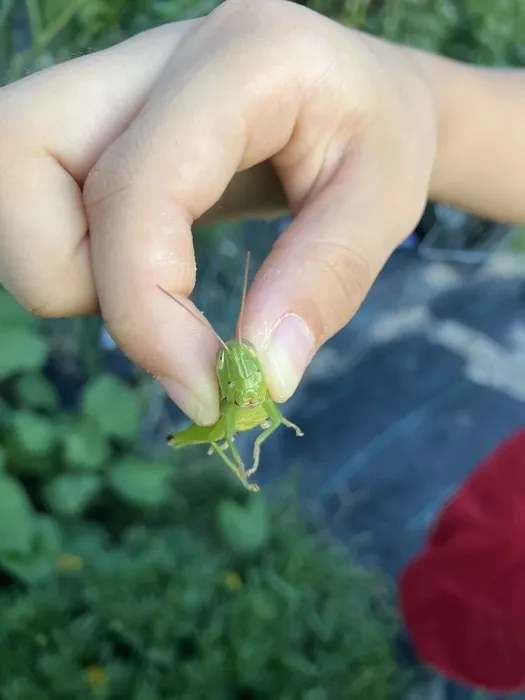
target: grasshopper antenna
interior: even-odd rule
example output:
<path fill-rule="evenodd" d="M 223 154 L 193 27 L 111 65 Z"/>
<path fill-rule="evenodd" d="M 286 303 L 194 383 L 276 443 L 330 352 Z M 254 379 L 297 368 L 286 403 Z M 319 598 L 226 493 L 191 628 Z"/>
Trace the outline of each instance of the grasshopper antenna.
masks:
<path fill-rule="evenodd" d="M 248 278 L 250 262 L 250 250 L 247 251 L 246 259 L 244 275 L 240 309 L 239 314 L 237 326 L 237 340 L 240 341 L 241 339 L 241 331 L 247 292 Z"/>
<path fill-rule="evenodd" d="M 187 312 L 204 326 L 212 332 L 221 344 L 225 348 L 226 352 L 230 350 L 225 342 L 213 328 L 205 318 L 201 315 L 196 314 L 193 310 L 187 307 L 184 303 L 169 292 L 165 289 L 159 285 L 156 286 L 167 296 L 175 302 Z"/>

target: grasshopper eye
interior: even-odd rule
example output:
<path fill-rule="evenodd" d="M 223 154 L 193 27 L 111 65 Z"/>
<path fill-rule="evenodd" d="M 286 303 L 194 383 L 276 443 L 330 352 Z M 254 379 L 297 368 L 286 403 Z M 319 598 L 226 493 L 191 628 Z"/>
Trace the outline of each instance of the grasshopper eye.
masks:
<path fill-rule="evenodd" d="M 221 369 L 224 365 L 225 357 L 225 352 L 224 348 L 220 348 L 217 355 L 217 366 Z"/>

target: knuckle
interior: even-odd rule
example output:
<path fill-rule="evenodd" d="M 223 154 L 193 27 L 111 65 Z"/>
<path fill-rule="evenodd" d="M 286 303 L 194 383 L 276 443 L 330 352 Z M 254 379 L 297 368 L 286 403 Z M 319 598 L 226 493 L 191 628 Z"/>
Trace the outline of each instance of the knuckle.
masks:
<path fill-rule="evenodd" d="M 70 313 L 65 313 L 63 305 L 57 303 L 49 299 L 48 299 L 28 310 L 34 315 L 42 319 L 59 318 L 69 317 Z"/>
<path fill-rule="evenodd" d="M 26 285 L 24 288 L 15 292 L 11 292 L 16 301 L 28 311 L 35 316 L 42 318 L 53 318 L 64 316 L 64 306 L 57 298 L 54 290 L 43 288 L 38 288 L 33 285 Z"/>
<path fill-rule="evenodd" d="M 343 327 L 359 308 L 370 288 L 375 278 L 373 266 L 367 256 L 346 242 L 319 242 L 311 252 L 311 264 L 315 268 L 314 275 L 316 279 L 323 280 L 323 289 L 317 296 L 317 301 L 319 314 L 324 320 L 318 325 L 322 343 L 330 335 Z"/>
<path fill-rule="evenodd" d="M 1 280 L 4 287 L 20 305 L 33 315 L 42 318 L 64 318 L 81 315 L 97 313 L 98 305 L 95 289 L 88 284 L 82 270 L 77 268 L 72 269 L 59 265 L 53 265 L 51 270 L 34 264 L 25 267 L 16 277 L 12 273 L 5 275 L 6 279 Z"/>
<path fill-rule="evenodd" d="M 341 303 L 346 311 L 353 314 L 358 308 L 366 295 L 372 284 L 374 277 L 369 260 L 355 248 L 347 244 L 327 244 L 326 247 L 337 247 L 336 256 L 333 250 L 328 254 L 324 254 L 321 259 L 327 271 L 331 276 L 336 301 Z"/>
<path fill-rule="evenodd" d="M 42 294 L 34 299 L 35 303 L 31 307 L 27 306 L 25 307 L 34 315 L 41 318 L 68 318 L 76 316 L 90 315 L 98 312 L 98 306 L 95 298 L 91 295 L 72 295 L 62 290 L 56 290 L 45 297 Z"/>
<path fill-rule="evenodd" d="M 130 162 L 123 149 L 114 144 L 104 152 L 86 178 L 83 189 L 83 200 L 88 214 L 92 214 L 101 209 L 112 206 L 114 200 L 123 197 L 130 189 L 133 181 Z"/>
<path fill-rule="evenodd" d="M 281 12 L 285 3 L 281 0 L 264 0 L 264 3 L 259 0 L 224 0 L 209 16 L 221 19 L 234 17 L 237 21 L 241 20 L 256 21 L 263 17 L 273 16 L 277 12 Z"/>
<path fill-rule="evenodd" d="M 264 67 L 266 72 L 279 69 L 279 74 L 298 79 L 299 74 L 315 78 L 333 62 L 333 48 L 325 41 L 319 41 L 319 28 L 316 24 L 317 16 L 309 10 L 301 6 L 285 0 L 226 0 L 211 12 L 201 26 L 202 39 L 210 42 L 210 35 L 220 45 L 221 51 L 235 42 L 237 53 L 242 51 L 255 58 Z M 294 31 L 290 32 L 290 26 L 294 26 Z"/>
<path fill-rule="evenodd" d="M 251 48 L 260 47 L 275 55 L 276 50 L 280 50 L 283 56 L 287 56 L 297 43 L 296 38 L 301 32 L 302 24 L 298 23 L 296 14 L 300 7 L 284 0 L 224 0 L 208 17 L 209 26 L 218 31 L 234 32 L 236 41 L 244 39 Z M 289 28 L 292 22 L 295 26 L 295 32 L 290 33 Z"/>

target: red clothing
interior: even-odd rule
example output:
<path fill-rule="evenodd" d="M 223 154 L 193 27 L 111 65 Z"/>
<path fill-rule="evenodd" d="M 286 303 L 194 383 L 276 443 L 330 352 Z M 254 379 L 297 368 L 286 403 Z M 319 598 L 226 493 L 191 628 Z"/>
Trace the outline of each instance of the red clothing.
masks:
<path fill-rule="evenodd" d="M 506 441 L 479 466 L 442 511 L 430 535 L 425 548 L 402 572 L 399 582 L 399 593 L 401 610 L 416 649 L 423 660 L 450 679 L 493 692 L 509 692 L 525 688 L 525 430 L 521 430 Z"/>

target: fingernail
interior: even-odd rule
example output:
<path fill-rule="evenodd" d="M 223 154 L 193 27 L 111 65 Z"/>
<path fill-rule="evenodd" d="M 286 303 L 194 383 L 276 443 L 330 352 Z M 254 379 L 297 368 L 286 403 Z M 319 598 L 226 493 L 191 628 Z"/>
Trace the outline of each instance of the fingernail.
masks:
<path fill-rule="evenodd" d="M 273 331 L 264 350 L 271 374 L 275 397 L 279 401 L 285 401 L 292 395 L 300 381 L 304 372 L 315 352 L 315 343 L 313 335 L 302 319 L 294 314 L 288 314 L 281 319 Z"/>
<path fill-rule="evenodd" d="M 159 377 L 159 381 L 169 396 L 190 419 L 200 425 L 211 425 L 216 422 L 219 416 L 217 401 L 215 397 L 211 394 L 207 397 L 200 397 L 179 382 L 172 379 Z"/>

